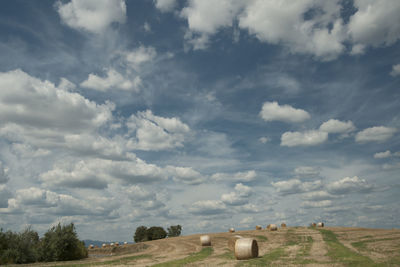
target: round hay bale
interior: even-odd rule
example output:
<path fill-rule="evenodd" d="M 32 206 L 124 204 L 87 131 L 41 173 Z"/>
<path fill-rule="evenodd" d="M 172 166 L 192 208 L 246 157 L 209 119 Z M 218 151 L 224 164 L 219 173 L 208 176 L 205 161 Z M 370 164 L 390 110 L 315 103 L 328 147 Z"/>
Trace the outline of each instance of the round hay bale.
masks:
<path fill-rule="evenodd" d="M 124 244 L 125 245 L 129 244 L 125 241 Z"/>
<path fill-rule="evenodd" d="M 284 228 L 287 226 L 286 223 L 281 223 L 281 227 Z"/>
<path fill-rule="evenodd" d="M 262 227 L 259 225 L 257 225 L 256 228 L 256 230 L 262 230 Z"/>
<path fill-rule="evenodd" d="M 114 245 L 113 241 L 111 244 L 110 242 L 110 246 L 114 246 Z"/>
<path fill-rule="evenodd" d="M 201 246 L 211 246 L 211 239 L 209 235 L 203 235 L 201 236 L 200 237 L 200 242 Z"/>
<path fill-rule="evenodd" d="M 119 246 L 119 242 L 115 242 L 115 246 Z"/>
<path fill-rule="evenodd" d="M 92 245 L 91 243 L 89 246 L 89 249 L 93 249 L 94 247 L 93 243 Z"/>
<path fill-rule="evenodd" d="M 243 237 L 239 235 L 236 235 L 232 237 L 228 240 L 228 249 L 232 251 L 234 251 L 235 247 L 236 240 L 243 238 Z"/>
<path fill-rule="evenodd" d="M 235 229 L 234 228 L 230 228 L 229 231 L 231 233 L 235 232 Z"/>
<path fill-rule="evenodd" d="M 317 225 L 317 227 L 324 227 L 324 223 L 322 222 L 318 222 Z"/>
<path fill-rule="evenodd" d="M 104 242 L 102 245 L 102 248 L 108 247 L 107 246 Z"/>
<path fill-rule="evenodd" d="M 316 223 L 312 223 L 311 225 L 312 227 L 316 227 Z"/>
<path fill-rule="evenodd" d="M 277 231 L 278 229 L 277 225 L 276 224 L 273 224 L 269 225 L 269 230 L 272 231 Z"/>
<path fill-rule="evenodd" d="M 236 260 L 243 260 L 258 257 L 258 245 L 256 240 L 251 238 L 242 238 L 237 240 L 236 239 L 234 252 Z"/>
<path fill-rule="evenodd" d="M 269 230 L 271 225 L 272 224 L 268 224 L 266 228 L 267 229 Z"/>

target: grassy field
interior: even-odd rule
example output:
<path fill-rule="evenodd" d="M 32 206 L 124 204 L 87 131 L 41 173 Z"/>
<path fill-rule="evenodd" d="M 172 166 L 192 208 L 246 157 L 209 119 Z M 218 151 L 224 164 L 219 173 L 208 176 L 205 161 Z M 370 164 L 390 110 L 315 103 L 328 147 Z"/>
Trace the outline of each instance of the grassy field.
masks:
<path fill-rule="evenodd" d="M 182 266 L 306 266 L 400 266 L 400 230 L 391 230 L 337 227 L 318 228 L 300 227 L 285 227 L 272 232 L 265 230 L 237 231 L 236 233 L 210 233 L 212 247 L 202 247 L 199 241 L 200 235 L 185 236 L 122 246 L 117 249 L 97 249 L 89 250 L 90 258 L 74 262 L 64 262 L 24 265 L 29 266 L 85 267 L 94 266 L 155 266 L 159 267 Z M 232 251 L 228 247 L 228 241 L 236 235 L 253 238 L 258 242 L 259 252 L 259 257 L 247 260 L 236 260 Z"/>

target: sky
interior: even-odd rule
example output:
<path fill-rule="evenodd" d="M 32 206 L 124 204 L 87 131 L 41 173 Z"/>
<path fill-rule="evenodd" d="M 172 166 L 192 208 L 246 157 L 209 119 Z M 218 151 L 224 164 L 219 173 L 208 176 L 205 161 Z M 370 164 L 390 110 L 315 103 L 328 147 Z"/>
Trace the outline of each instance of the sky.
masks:
<path fill-rule="evenodd" d="M 136 227 L 182 225 L 184 234 L 227 231 L 230 227 L 252 229 L 257 225 L 286 222 L 290 227 L 322 221 L 328 226 L 400 228 L 400 0 L 345 0 L 337 1 L 309 0 L 219 0 L 95 0 L 29 1 L 7 0 L 0 3 L 0 228 L 20 231 L 29 225 L 42 234 L 54 224 L 74 222 L 81 239 L 131 241 Z"/>

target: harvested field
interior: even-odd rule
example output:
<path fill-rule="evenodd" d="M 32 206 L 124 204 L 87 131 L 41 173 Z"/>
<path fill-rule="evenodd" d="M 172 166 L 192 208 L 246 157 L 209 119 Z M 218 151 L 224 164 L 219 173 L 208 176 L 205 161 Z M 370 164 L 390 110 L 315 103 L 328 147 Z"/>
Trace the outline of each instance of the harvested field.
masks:
<path fill-rule="evenodd" d="M 155 266 L 219 266 L 400 266 L 400 230 L 389 230 L 358 228 L 330 227 L 319 228 L 296 227 L 287 227 L 273 232 L 266 230 L 237 231 L 233 233 L 207 233 L 211 237 L 212 247 L 201 247 L 199 240 L 201 234 L 171 238 L 121 246 L 117 248 L 101 248 L 89 250 L 90 258 L 82 261 L 41 264 L 32 264 L 28 266 Z M 257 240 L 259 251 L 259 257 L 247 260 L 236 260 L 233 251 L 228 249 L 228 240 L 237 234 L 245 238 L 249 237 Z"/>

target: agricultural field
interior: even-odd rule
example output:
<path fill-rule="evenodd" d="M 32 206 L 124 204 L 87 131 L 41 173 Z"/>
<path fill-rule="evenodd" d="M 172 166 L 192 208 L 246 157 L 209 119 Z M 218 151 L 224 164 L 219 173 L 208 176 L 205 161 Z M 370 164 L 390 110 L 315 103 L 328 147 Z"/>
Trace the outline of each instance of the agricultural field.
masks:
<path fill-rule="evenodd" d="M 115 247 L 90 249 L 88 259 L 82 261 L 24 265 L 25 266 L 53 266 L 64 267 L 71 266 L 75 267 L 82 266 L 156 266 L 160 267 L 167 266 L 400 266 L 400 230 L 333 227 L 318 228 L 296 227 L 280 228 L 276 231 L 259 230 L 239 231 L 232 233 L 210 233 L 212 245 L 208 247 L 200 247 L 200 234 L 187 236 L 177 237 Z M 232 251 L 228 247 L 228 241 L 235 235 L 256 239 L 259 247 L 259 257 L 247 260 L 236 260 Z"/>

